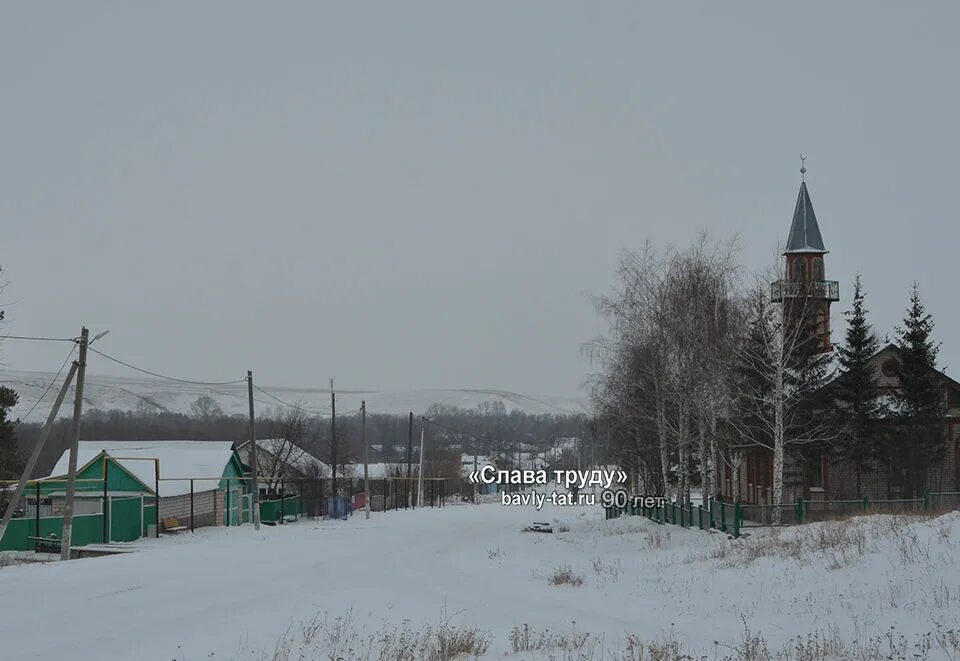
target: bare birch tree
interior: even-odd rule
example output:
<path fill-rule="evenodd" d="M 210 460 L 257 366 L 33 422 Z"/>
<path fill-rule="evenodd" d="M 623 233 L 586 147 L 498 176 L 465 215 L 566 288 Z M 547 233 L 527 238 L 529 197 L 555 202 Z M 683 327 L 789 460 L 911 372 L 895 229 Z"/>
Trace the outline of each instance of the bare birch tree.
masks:
<path fill-rule="evenodd" d="M 828 358 L 821 350 L 819 339 L 811 327 L 814 312 L 813 297 L 798 288 L 799 295 L 792 298 L 790 312 L 771 302 L 766 283 L 770 278 L 763 278 L 764 282 L 755 287 L 749 298 L 750 321 L 737 350 L 741 376 L 737 383 L 738 413 L 733 419 L 741 439 L 737 451 L 753 446 L 764 448 L 772 452 L 772 524 L 781 523 L 784 488 L 784 467 L 786 451 L 826 442 L 837 434 L 818 408 L 817 393 L 827 380 Z"/>
<path fill-rule="evenodd" d="M 726 408 L 725 375 L 731 368 L 737 319 L 734 296 L 737 273 L 734 242 L 714 243 L 703 233 L 689 248 L 658 253 L 648 244 L 642 253 L 625 253 L 618 272 L 619 284 L 613 295 L 599 298 L 597 308 L 610 322 L 610 333 L 590 345 L 590 355 L 599 358 L 603 369 L 596 380 L 593 395 L 599 411 L 607 419 L 608 430 L 617 447 L 624 468 L 638 474 L 645 468 L 639 463 L 656 461 L 662 493 L 680 502 L 688 502 L 692 480 L 696 474 L 707 498 L 715 492 L 717 419 Z"/>

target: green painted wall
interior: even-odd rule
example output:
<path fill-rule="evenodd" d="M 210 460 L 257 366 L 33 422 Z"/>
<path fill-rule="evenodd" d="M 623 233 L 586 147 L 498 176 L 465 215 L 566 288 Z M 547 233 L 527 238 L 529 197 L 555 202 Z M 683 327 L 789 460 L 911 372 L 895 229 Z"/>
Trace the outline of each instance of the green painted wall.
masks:
<path fill-rule="evenodd" d="M 245 492 L 249 491 L 249 480 L 227 479 L 228 478 L 243 478 L 245 475 L 243 468 L 235 452 L 226 466 L 222 475 L 223 479 L 219 483 L 219 489 L 226 489 L 232 487 L 242 487 Z"/>
<path fill-rule="evenodd" d="M 145 492 L 152 493 L 153 489 L 152 485 L 144 485 L 114 461 L 107 461 L 107 487 L 109 491 Z M 76 487 L 77 491 L 90 492 L 103 492 L 103 469 L 104 457 L 101 455 L 85 466 L 78 470 Z M 40 483 L 41 496 L 54 492 L 63 492 L 66 488 L 66 476 L 58 476 Z M 25 490 L 28 497 L 36 493 L 36 484 L 29 484 Z"/>

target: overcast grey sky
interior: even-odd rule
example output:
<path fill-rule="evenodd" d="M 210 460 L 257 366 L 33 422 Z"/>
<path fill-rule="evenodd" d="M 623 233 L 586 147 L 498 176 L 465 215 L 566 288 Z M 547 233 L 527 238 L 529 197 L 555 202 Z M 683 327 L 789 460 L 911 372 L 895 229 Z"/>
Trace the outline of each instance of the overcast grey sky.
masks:
<path fill-rule="evenodd" d="M 744 265 L 761 269 L 787 234 L 799 182 L 799 152 L 806 152 L 810 193 L 828 250 L 827 277 L 842 281 L 834 338 L 841 333 L 840 311 L 849 307 L 852 277 L 861 271 L 877 330 L 893 332 L 915 279 L 937 321 L 944 363 L 959 364 L 955 198 L 960 106 L 957 3 L 462 3 L 386 3 L 5 3 L 0 11 L 0 260 L 5 278 L 6 333 L 76 335 L 81 325 L 111 332 L 97 348 L 140 365 L 180 377 L 217 380 L 240 377 L 250 367 L 264 385 L 323 386 L 332 375 L 345 387 L 396 389 L 427 387 L 501 388 L 533 394 L 574 395 L 591 367 L 577 354 L 582 343 L 602 329 L 587 296 L 610 288 L 619 252 L 645 241 L 685 243 L 704 227 L 719 235 L 740 234 Z M 0 358 L 11 369 L 56 370 L 65 347 L 6 342 Z M 125 373 L 94 355 L 91 372 Z"/>

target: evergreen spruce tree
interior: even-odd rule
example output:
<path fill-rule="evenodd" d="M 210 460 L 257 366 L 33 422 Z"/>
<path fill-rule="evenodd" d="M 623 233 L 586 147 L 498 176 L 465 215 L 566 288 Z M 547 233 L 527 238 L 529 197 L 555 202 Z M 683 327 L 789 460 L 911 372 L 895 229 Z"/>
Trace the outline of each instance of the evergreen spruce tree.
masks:
<path fill-rule="evenodd" d="M 857 498 L 863 497 L 862 480 L 863 473 L 872 469 L 876 461 L 882 457 L 883 446 L 878 437 L 880 420 L 885 415 L 877 375 L 867 361 L 879 351 L 879 341 L 867 319 L 861 280 L 857 274 L 852 309 L 844 313 L 847 318 L 847 326 L 844 341 L 837 349 L 838 362 L 841 373 L 833 393 L 834 416 L 840 432 L 833 450 L 838 458 L 853 465 L 856 476 L 856 494 Z"/>
<path fill-rule="evenodd" d="M 15 422 L 8 420 L 8 410 L 17 404 L 18 396 L 15 391 L 7 387 L 0 387 L 0 480 L 7 480 L 19 478 L 20 472 L 23 468 L 24 464 L 19 452 L 15 427 Z M 0 517 L 7 504 L 6 491 L 0 488 Z"/>
<path fill-rule="evenodd" d="M 931 338 L 934 322 L 920 298 L 918 286 L 914 284 L 908 309 L 902 326 L 897 328 L 897 345 L 900 350 L 898 373 L 900 386 L 895 395 L 897 432 L 894 436 L 890 456 L 894 464 L 903 470 L 905 497 L 916 498 L 929 489 L 928 479 L 932 468 L 943 458 L 946 447 L 944 430 L 945 404 L 943 385 L 936 371 L 936 361 L 940 345 Z"/>

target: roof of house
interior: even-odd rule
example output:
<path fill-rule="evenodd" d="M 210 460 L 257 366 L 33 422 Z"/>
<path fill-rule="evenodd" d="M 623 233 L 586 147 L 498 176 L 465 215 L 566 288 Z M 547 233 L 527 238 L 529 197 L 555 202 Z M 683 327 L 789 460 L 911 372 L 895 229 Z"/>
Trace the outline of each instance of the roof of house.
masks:
<path fill-rule="evenodd" d="M 886 344 L 868 359 L 869 364 L 880 366 L 889 359 L 899 360 L 902 350 L 895 344 L 891 342 Z M 933 370 L 943 382 L 948 384 L 960 391 L 960 382 L 954 379 L 941 370 L 933 369 Z M 844 374 L 840 373 L 824 386 L 826 388 L 832 387 L 842 381 Z"/>
<path fill-rule="evenodd" d="M 234 443 L 227 441 L 81 441 L 78 446 L 77 466 L 79 471 L 95 460 L 104 452 L 115 459 L 130 474 L 152 490 L 155 482 L 155 463 L 151 459 L 159 459 L 160 482 L 159 497 L 170 497 L 190 493 L 190 478 L 221 478 L 234 455 L 232 447 Z M 69 463 L 69 451 L 65 451 L 51 473 L 50 477 L 67 475 Z M 205 479 L 194 483 L 194 490 L 199 492 L 218 488 L 217 479 Z M 167 478 L 189 478 L 185 480 L 171 480 Z"/>
<path fill-rule="evenodd" d="M 805 182 L 802 182 L 800 188 L 796 205 L 784 254 L 793 253 L 826 253 L 822 237 Z"/>
<path fill-rule="evenodd" d="M 305 449 L 285 439 L 278 438 L 274 439 L 257 439 L 257 445 L 258 451 L 263 450 L 283 460 L 294 470 L 304 474 L 310 474 L 318 466 L 329 471 L 329 466 Z M 236 446 L 237 450 L 247 453 L 250 441 L 246 440 Z M 258 463 L 261 467 L 265 464 L 261 458 Z"/>

